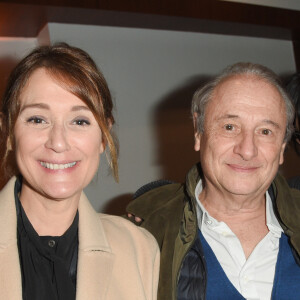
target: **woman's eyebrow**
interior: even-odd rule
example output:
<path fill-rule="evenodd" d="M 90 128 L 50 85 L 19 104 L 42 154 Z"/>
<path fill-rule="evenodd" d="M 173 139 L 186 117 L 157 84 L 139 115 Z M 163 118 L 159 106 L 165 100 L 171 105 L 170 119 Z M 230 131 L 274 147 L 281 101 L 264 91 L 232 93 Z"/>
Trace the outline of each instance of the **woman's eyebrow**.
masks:
<path fill-rule="evenodd" d="M 20 112 L 22 112 L 27 109 L 32 108 L 38 108 L 43 109 L 50 110 L 50 106 L 48 104 L 44 103 L 34 103 L 32 104 L 27 104 L 21 107 Z M 76 105 L 71 108 L 71 111 L 79 111 L 81 110 L 90 111 L 90 110 L 87 106 L 81 105 Z"/>
<path fill-rule="evenodd" d="M 27 104 L 21 107 L 20 112 L 20 113 L 27 109 L 32 108 L 38 108 L 45 109 L 49 110 L 50 109 L 49 105 L 48 105 L 44 103 L 35 103 L 31 104 Z"/>
<path fill-rule="evenodd" d="M 79 106 L 73 106 L 71 109 L 71 111 L 78 111 L 83 110 L 90 111 L 90 110 L 87 106 L 81 105 L 77 105 Z"/>

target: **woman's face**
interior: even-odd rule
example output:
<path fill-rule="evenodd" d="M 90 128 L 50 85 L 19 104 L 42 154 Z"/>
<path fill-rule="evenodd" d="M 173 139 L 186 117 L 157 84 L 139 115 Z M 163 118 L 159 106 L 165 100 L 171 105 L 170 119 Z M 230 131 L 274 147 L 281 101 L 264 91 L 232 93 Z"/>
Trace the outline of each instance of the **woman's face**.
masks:
<path fill-rule="evenodd" d="M 104 149 L 101 131 L 93 115 L 84 102 L 63 88 L 42 68 L 35 71 L 29 79 L 20 96 L 20 113 L 17 119 L 14 132 L 16 161 L 23 178 L 22 192 L 37 193 L 47 198 L 59 200 L 72 198 L 78 199 L 82 191 L 92 179 L 98 168 L 100 154 Z"/>

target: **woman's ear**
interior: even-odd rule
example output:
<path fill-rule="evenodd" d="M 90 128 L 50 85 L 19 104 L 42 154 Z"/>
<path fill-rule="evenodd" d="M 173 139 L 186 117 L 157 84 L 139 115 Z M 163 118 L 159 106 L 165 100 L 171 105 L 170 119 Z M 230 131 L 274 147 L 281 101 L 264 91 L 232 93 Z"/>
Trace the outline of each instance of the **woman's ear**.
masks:
<path fill-rule="evenodd" d="M 100 145 L 99 152 L 100 154 L 104 152 L 106 148 L 107 144 L 107 142 L 103 135 L 103 133 L 101 129 L 102 140 Z M 113 121 L 110 119 L 108 119 L 107 123 L 107 127 L 109 131 L 111 130 L 113 125 Z"/>
<path fill-rule="evenodd" d="M 12 151 L 12 149 L 13 151 L 12 144 L 10 137 L 8 137 L 7 140 L 7 146 L 6 144 L 7 148 L 7 151 Z"/>
<path fill-rule="evenodd" d="M 105 141 L 102 135 L 102 140 L 100 144 L 99 150 L 99 154 L 101 154 L 105 151 L 106 145 Z"/>
<path fill-rule="evenodd" d="M 3 113 L 0 112 L 0 129 L 2 133 L 3 127 L 2 128 L 3 125 L 3 120 L 4 122 L 3 117 Z"/>
<path fill-rule="evenodd" d="M 3 113 L 0 113 L 0 131 L 3 136 L 3 129 L 4 117 Z M 8 137 L 6 143 L 6 147 L 7 151 L 12 151 L 12 144 L 10 138 L 11 137 Z"/>

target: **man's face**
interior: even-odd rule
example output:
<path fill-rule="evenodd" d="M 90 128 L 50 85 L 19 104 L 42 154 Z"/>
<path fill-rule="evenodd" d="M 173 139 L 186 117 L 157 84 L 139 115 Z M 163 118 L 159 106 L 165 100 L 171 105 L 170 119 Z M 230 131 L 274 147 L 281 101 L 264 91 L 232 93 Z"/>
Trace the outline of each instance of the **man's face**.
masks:
<path fill-rule="evenodd" d="M 252 197 L 263 195 L 268 188 L 278 169 L 279 164 L 283 164 L 283 154 L 285 146 L 284 139 L 286 128 L 286 115 L 285 104 L 276 88 L 260 78 L 249 75 L 239 75 L 227 79 L 216 88 L 206 109 L 203 134 L 195 134 L 195 150 L 200 152 L 200 159 L 204 175 L 206 187 L 230 195 L 242 195 Z"/>

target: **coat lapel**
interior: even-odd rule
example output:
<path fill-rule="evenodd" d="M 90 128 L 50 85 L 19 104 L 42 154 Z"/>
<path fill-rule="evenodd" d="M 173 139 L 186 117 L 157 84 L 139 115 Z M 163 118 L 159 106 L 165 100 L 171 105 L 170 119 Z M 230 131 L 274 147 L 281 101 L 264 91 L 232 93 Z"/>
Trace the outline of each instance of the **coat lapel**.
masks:
<path fill-rule="evenodd" d="M 99 215 L 94 210 L 83 193 L 79 203 L 79 244 L 78 259 L 76 300 L 82 300 L 99 299 L 104 300 L 111 280 L 114 261 L 114 257 L 105 234 Z M 14 197 L 14 187 L 16 178 L 12 178 L 0 193 L 0 291 L 0 299 L 7 299 L 22 300 L 22 288 L 21 275 L 17 243 L 17 224 L 16 211 Z"/>
<path fill-rule="evenodd" d="M 76 300 L 101 299 L 101 300 L 106 299 L 106 295 L 111 279 L 114 260 L 114 255 L 112 252 L 107 239 L 99 216 L 91 206 L 87 198 L 82 194 L 79 204 L 79 246 L 78 257 L 77 280 Z"/>
<path fill-rule="evenodd" d="M 14 194 L 14 187 L 16 178 L 14 176 L 0 192 L 0 299 L 7 299 L 22 300 L 22 290 L 21 275 L 17 243 L 17 221 Z"/>

